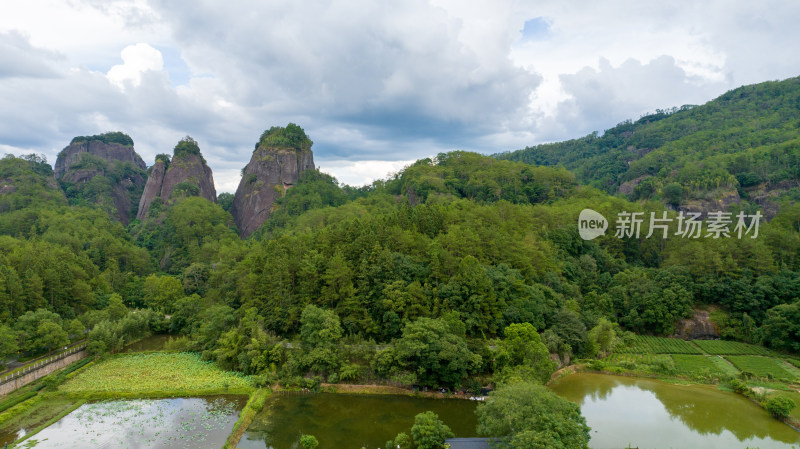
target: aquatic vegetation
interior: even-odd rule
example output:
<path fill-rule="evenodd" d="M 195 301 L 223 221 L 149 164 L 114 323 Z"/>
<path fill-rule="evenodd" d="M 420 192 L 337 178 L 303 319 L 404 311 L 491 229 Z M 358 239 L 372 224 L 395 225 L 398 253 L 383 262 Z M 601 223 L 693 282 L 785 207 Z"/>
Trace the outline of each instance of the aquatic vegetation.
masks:
<path fill-rule="evenodd" d="M 240 373 L 230 372 L 222 370 L 213 363 L 201 360 L 199 355 L 191 353 L 147 353 L 143 354 L 123 354 L 96 364 L 93 369 L 82 372 L 60 387 L 61 391 L 73 394 L 83 394 L 93 397 L 136 397 L 173 396 L 197 394 L 232 393 L 248 393 L 253 389 L 251 378 Z"/>
<path fill-rule="evenodd" d="M 30 441 L 36 441 L 30 447 L 55 447 L 73 444 L 83 447 L 90 445 L 98 447 L 151 447 L 174 448 L 219 447 L 230 430 L 244 401 L 233 395 L 224 397 L 127 400 L 104 401 L 84 404 L 37 434 Z"/>

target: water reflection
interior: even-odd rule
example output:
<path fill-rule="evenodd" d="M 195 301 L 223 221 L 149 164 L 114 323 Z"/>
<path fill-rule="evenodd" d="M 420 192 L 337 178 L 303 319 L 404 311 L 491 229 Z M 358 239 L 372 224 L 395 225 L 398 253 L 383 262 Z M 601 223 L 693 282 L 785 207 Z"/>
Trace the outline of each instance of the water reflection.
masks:
<path fill-rule="evenodd" d="M 668 384 L 653 380 L 593 374 L 577 374 L 562 379 L 552 387 L 555 392 L 579 404 L 592 430 L 591 448 L 637 446 L 641 447 L 678 447 L 735 448 L 739 447 L 786 448 L 800 444 L 800 433 L 770 417 L 765 411 L 745 398 L 733 393 L 723 392 L 711 386 L 684 386 Z"/>
<path fill-rule="evenodd" d="M 386 441 L 400 432 L 409 432 L 416 414 L 429 410 L 433 411 L 460 437 L 476 436 L 477 419 L 474 411 L 477 405 L 474 401 L 454 399 L 435 399 L 393 395 L 354 395 L 321 393 L 312 395 L 273 397 L 255 419 L 238 445 L 240 449 L 258 448 L 289 449 L 298 447 L 300 433 L 314 434 L 320 442 L 318 449 L 369 448 L 384 447 Z"/>

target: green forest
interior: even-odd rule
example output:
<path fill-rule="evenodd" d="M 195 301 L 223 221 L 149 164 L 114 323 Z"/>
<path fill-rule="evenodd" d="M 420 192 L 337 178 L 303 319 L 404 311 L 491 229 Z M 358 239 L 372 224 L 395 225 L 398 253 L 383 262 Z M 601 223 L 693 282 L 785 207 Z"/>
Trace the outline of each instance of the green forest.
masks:
<path fill-rule="evenodd" d="M 178 335 L 177 345 L 225 368 L 256 376 L 263 385 L 312 386 L 321 382 L 383 382 L 475 391 L 519 377 L 545 383 L 554 371 L 571 360 L 600 358 L 620 347 L 635 345 L 637 336 L 672 336 L 680 319 L 692 318 L 695 308 L 709 308 L 723 339 L 760 345 L 782 353 L 800 353 L 800 146 L 798 141 L 800 78 L 738 88 L 705 105 L 659 112 L 580 139 L 491 156 L 456 151 L 417 161 L 394 176 L 360 188 L 345 186 L 327 174 L 309 169 L 279 200 L 269 220 L 248 239 L 240 239 L 229 211 L 232 197 L 224 192 L 216 203 L 188 193 L 125 226 L 111 217 L 90 188 L 60 190 L 50 165 L 39 156 L 7 156 L 0 161 L 0 358 L 42 353 L 86 337 L 91 354 L 101 356 L 154 331 Z M 617 238 L 612 230 L 590 242 L 578 236 L 578 214 L 589 207 L 612 219 L 624 211 L 677 218 L 675 207 L 724 189 L 737 190 L 742 202 L 729 205 L 730 213 L 761 208 L 759 191 L 777 206 L 754 238 L 683 238 L 674 234 Z M 312 142 L 297 125 L 266 130 L 257 142 L 308 149 Z M 199 154 L 197 143 L 187 138 L 174 150 Z M 629 194 L 619 191 L 625 182 L 642 178 Z M 129 145 L 129 136 L 113 134 L 113 142 Z"/>

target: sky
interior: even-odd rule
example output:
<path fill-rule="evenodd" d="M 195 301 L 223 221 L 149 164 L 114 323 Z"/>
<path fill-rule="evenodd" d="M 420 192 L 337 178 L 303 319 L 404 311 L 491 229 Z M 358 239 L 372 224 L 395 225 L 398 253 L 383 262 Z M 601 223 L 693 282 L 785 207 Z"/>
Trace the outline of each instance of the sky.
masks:
<path fill-rule="evenodd" d="M 401 2 L 350 1 L 138 0 L 0 0 L 0 154 L 41 153 L 52 163 L 73 137 L 120 130 L 132 136 L 136 150 L 150 166 L 158 153 L 169 153 L 182 136 L 195 137 L 214 174 L 217 192 L 234 192 L 260 134 L 272 126 L 301 125 L 312 140 L 316 166 L 347 184 L 360 185 L 389 176 L 415 160 L 451 150 L 475 151 L 488 154 L 584 136 L 660 109 L 704 103 L 737 86 L 800 76 L 800 54 L 793 45 L 800 41 L 800 1 L 511 1 L 405 0 Z"/>

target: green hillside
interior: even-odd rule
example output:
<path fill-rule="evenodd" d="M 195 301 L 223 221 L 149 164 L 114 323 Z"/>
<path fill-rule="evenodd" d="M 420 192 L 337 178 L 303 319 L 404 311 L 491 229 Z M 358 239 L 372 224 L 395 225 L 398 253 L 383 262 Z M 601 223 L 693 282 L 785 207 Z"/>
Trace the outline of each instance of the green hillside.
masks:
<path fill-rule="evenodd" d="M 613 194 L 622 193 L 631 199 L 658 198 L 669 204 L 700 208 L 716 200 L 726 199 L 725 204 L 739 200 L 766 209 L 769 216 L 774 213 L 781 198 L 800 199 L 798 188 L 800 177 L 800 77 L 782 81 L 769 82 L 737 88 L 701 106 L 685 106 L 644 116 L 635 121 L 625 121 L 599 135 L 594 133 L 582 138 L 536 146 L 496 155 L 500 159 L 519 161 L 539 165 L 560 165 L 575 173 L 579 181 Z"/>
<path fill-rule="evenodd" d="M 344 187 L 331 177 L 309 169 L 280 197 L 268 221 L 250 239 L 239 239 L 228 210 L 201 197 L 179 198 L 154 216 L 124 228 L 98 208 L 23 201 L 0 215 L 0 334 L 32 351 L 53 345 L 44 335 L 65 336 L 81 326 L 88 327 L 91 353 L 102 354 L 147 331 L 167 331 L 181 336 L 178 349 L 194 351 L 226 368 L 260 376 L 261 381 L 303 386 L 321 380 L 363 382 L 389 380 L 405 385 L 458 386 L 517 376 L 546 380 L 554 368 L 547 352 L 568 360 L 606 355 L 619 343 L 637 341 L 630 333 L 672 336 L 680 319 L 691 317 L 696 307 L 712 305 L 722 337 L 796 353 L 800 348 L 800 208 L 788 199 L 769 223 L 761 223 L 758 238 L 697 238 L 647 236 L 615 237 L 613 224 L 606 234 L 590 241 L 580 238 L 577 225 L 579 213 L 588 207 L 612 219 L 623 211 L 662 214 L 667 208 L 664 202 L 612 195 L 605 189 L 584 185 L 590 164 L 619 151 L 612 148 L 584 160 L 574 158 L 576 175 L 563 167 L 538 166 L 464 152 L 445 153 L 416 162 L 393 177 L 362 188 Z M 626 126 L 664 136 L 670 135 L 667 125 L 688 114 L 700 114 L 707 106 L 666 115 L 660 120 Z M 33 189 L 41 179 L 29 174 L 18 180 L 15 193 Z M 32 170 L 29 159 L 7 158 L 0 165 Z M 769 137 L 742 131 L 741 139 L 764 142 Z M 673 144 L 666 140 L 637 163 Z M 0 355 L 15 353 L 14 345 L 0 347 Z M 751 120 L 742 119 L 742 128 L 752 129 Z M 626 140 L 648 134 L 634 131 Z M 607 141 L 613 133 L 592 140 Z"/>

